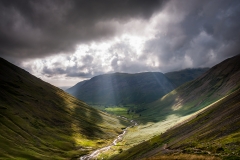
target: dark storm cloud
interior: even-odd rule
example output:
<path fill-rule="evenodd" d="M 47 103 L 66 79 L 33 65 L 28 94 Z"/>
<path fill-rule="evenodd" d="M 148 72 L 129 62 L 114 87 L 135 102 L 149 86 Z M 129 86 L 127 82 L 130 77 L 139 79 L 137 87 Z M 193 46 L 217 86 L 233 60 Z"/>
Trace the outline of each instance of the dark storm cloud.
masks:
<path fill-rule="evenodd" d="M 167 72 L 192 67 L 210 67 L 229 57 L 233 56 L 240 53 L 240 0 L 171 0 L 167 1 L 161 0 L 56 0 L 0 0 L 0 55 L 19 66 L 23 66 L 32 73 L 38 73 L 50 77 L 58 77 L 58 76 L 87 78 L 107 72 L 129 72 L 158 71 Z M 140 51 L 138 44 L 124 39 L 122 35 L 127 35 L 131 38 L 132 34 L 141 40 L 146 41 L 143 46 L 144 49 Z M 55 54 L 59 54 L 66 59 L 61 59 L 56 63 L 53 59 L 57 57 L 47 57 Z M 98 42 L 106 42 L 108 47 L 102 48 Z M 77 45 L 81 46 L 76 55 L 66 53 L 75 53 Z M 30 63 L 34 58 L 38 58 L 40 65 L 34 62 Z M 23 59 L 30 62 L 23 65 L 21 62 Z M 114 37 L 115 35 L 119 40 L 115 42 Z M 69 65 L 64 64 L 69 60 Z M 96 42 L 93 46 L 91 42 Z"/>
<path fill-rule="evenodd" d="M 64 69 L 62 66 L 54 66 L 50 68 L 49 68 L 46 66 L 43 67 L 42 72 L 41 70 L 42 75 L 44 75 L 48 77 L 63 76 L 70 77 L 74 77 L 89 78 L 93 76 L 91 73 L 91 70 L 88 70 L 88 65 L 80 66 L 80 67 L 76 65 L 75 66 L 71 66 L 70 68 L 70 66 Z M 81 71 L 85 69 L 86 69 L 87 69 L 87 71 L 85 72 Z"/>
<path fill-rule="evenodd" d="M 240 14 L 240 2 L 237 0 L 213 0 L 193 1 L 183 0 L 179 1 L 175 0 L 176 1 L 170 1 L 165 7 L 164 12 L 170 20 L 166 22 L 160 22 L 158 27 L 160 31 L 154 38 L 146 42 L 145 47 L 145 52 L 149 55 L 157 55 L 161 64 L 166 67 L 161 68 L 163 72 L 191 67 L 205 67 L 214 65 L 227 58 L 240 53 L 240 20 L 239 22 Z"/>
<path fill-rule="evenodd" d="M 53 54 L 62 53 L 66 53 L 75 51 L 76 44 L 99 40 L 110 37 L 118 33 L 118 29 L 109 22 L 113 21 L 117 21 L 120 23 L 124 23 L 132 18 L 148 19 L 162 4 L 162 0 L 153 0 L 149 1 L 143 0 L 72 0 L 54 0 L 50 1 L 46 0 L 25 0 L 21 1 L 17 0 L 0 0 L 0 56 L 6 57 L 25 58 L 42 57 Z"/>

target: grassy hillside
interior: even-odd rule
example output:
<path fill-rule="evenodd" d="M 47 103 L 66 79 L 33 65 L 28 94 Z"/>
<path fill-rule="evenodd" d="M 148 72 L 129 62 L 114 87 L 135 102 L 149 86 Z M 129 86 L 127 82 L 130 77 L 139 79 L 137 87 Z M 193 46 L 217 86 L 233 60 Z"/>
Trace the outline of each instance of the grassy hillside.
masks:
<path fill-rule="evenodd" d="M 182 123 L 187 119 L 211 104 L 216 102 L 224 97 L 240 88 L 240 66 L 238 62 L 240 61 L 240 56 L 237 56 L 226 60 L 210 69 L 210 70 L 200 77 L 195 80 L 185 84 L 156 101 L 152 103 L 145 105 L 139 105 L 137 109 L 142 110 L 131 117 L 138 121 L 139 125 L 136 127 L 129 129 L 121 144 L 121 147 L 116 148 L 116 150 L 119 149 L 125 150 L 134 146 L 144 141 L 163 133 L 170 128 L 177 124 Z M 118 154 L 117 151 L 113 153 L 108 153 L 111 155 Z"/>
<path fill-rule="evenodd" d="M 76 99 L 62 90 L 47 83 L 33 76 L 27 72 L 11 64 L 3 59 L 0 59 L 0 112 L 0 159 L 67 159 L 85 154 L 92 150 L 108 143 L 119 133 L 121 132 L 121 128 L 126 127 L 126 122 L 123 121 L 92 108 L 85 103 Z"/>
<path fill-rule="evenodd" d="M 172 85 L 168 80 L 162 73 L 158 72 L 146 72 L 144 73 L 133 74 L 121 73 L 107 74 L 94 77 L 87 81 L 78 83 L 78 84 L 68 89 L 67 92 L 84 101 L 90 104 L 105 105 L 116 105 L 137 104 L 148 103 L 158 99 L 167 93 L 174 89 Z"/>
<path fill-rule="evenodd" d="M 166 132 L 140 144 L 128 150 L 124 151 L 117 156 L 111 158 L 115 160 L 120 159 L 146 159 L 150 160 L 155 159 L 209 159 L 240 159 L 240 120 L 239 122 L 240 114 L 240 90 L 238 90 L 225 97 L 219 101 L 213 104 L 208 108 L 195 116 L 185 123 L 171 129 Z"/>
<path fill-rule="evenodd" d="M 213 67 L 204 74 L 195 80 L 187 83 L 172 91 L 163 97 L 147 106 L 142 106 L 145 108 L 144 112 L 140 113 L 142 116 L 138 118 L 143 122 L 146 121 L 151 121 L 156 122 L 161 121 L 166 119 L 170 114 L 174 116 L 181 117 L 195 112 L 214 102 L 219 99 L 236 90 L 240 87 L 240 55 L 232 57 Z"/>
<path fill-rule="evenodd" d="M 119 73 L 109 74 L 97 76 L 89 80 L 83 81 L 78 83 L 74 86 L 68 89 L 67 88 L 67 92 L 73 95 L 78 98 L 83 100 L 91 104 L 108 106 L 111 105 L 138 105 L 144 103 L 148 103 L 152 102 L 156 100 L 175 88 L 176 88 L 183 84 L 196 78 L 201 75 L 209 69 L 207 68 L 200 68 L 198 69 L 187 69 L 179 71 L 163 74 L 159 72 L 148 72 L 135 74 Z"/>
<path fill-rule="evenodd" d="M 195 79 L 203 74 L 208 70 L 210 69 L 208 68 L 193 68 L 191 69 L 186 69 L 178 71 L 171 72 L 165 73 L 165 75 L 173 85 L 174 87 L 175 88 L 176 88 L 187 82 L 191 81 Z"/>

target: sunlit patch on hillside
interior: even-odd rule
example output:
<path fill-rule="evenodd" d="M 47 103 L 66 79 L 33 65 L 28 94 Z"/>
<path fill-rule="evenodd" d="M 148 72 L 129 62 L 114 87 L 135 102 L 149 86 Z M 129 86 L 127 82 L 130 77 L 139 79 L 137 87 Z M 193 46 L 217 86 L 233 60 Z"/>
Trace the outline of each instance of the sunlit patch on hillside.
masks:
<path fill-rule="evenodd" d="M 169 121 L 180 118 L 179 116 L 175 114 L 172 114 L 167 116 L 165 121 Z"/>
<path fill-rule="evenodd" d="M 132 145 L 137 144 L 144 141 L 149 139 L 157 135 L 164 133 L 164 132 L 180 122 L 184 121 L 189 116 L 181 117 L 177 116 L 179 115 L 173 114 L 168 116 L 167 116 L 165 120 L 156 123 L 150 122 L 149 122 L 145 124 L 141 124 L 138 126 L 130 129 L 125 138 L 124 137 L 124 141 L 126 141 L 126 145 Z"/>
<path fill-rule="evenodd" d="M 161 101 L 163 101 L 169 97 L 171 97 L 171 95 L 174 95 L 178 93 L 176 92 L 178 91 L 174 90 L 172 91 L 161 98 Z"/>
<path fill-rule="evenodd" d="M 173 106 L 171 107 L 173 111 L 180 110 L 178 109 L 182 108 L 182 103 L 183 99 L 182 99 L 178 96 L 175 100 L 175 102 Z"/>
<path fill-rule="evenodd" d="M 94 147 L 96 146 L 96 142 L 93 140 L 88 139 L 81 134 L 76 132 L 77 133 L 75 133 L 71 136 L 73 137 L 75 141 L 76 147 L 80 148 L 84 148 L 86 149 L 88 147 Z"/>

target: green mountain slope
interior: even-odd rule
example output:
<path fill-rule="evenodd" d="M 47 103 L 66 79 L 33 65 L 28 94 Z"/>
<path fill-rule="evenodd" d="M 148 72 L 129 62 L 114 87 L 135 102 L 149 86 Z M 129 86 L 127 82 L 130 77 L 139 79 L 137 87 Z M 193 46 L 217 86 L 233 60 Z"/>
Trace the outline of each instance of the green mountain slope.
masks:
<path fill-rule="evenodd" d="M 126 123 L 122 121 L 88 106 L 86 103 L 78 100 L 62 90 L 47 83 L 33 76 L 27 72 L 13 65 L 1 58 L 0 61 L 0 117 L 0 159 L 66 159 L 88 153 L 91 150 L 99 147 L 110 142 L 117 134 L 121 132 L 121 128 L 125 127 Z"/>
<path fill-rule="evenodd" d="M 235 56 L 237 57 L 230 58 L 215 66 L 208 71 L 206 73 L 195 80 L 187 83 L 179 87 L 158 100 L 152 103 L 138 106 L 139 112 L 133 118 L 139 123 L 138 127 L 130 128 L 123 140 L 123 145 L 120 149 L 126 150 L 127 149 L 164 132 L 170 128 L 184 121 L 197 112 L 220 99 L 233 92 L 240 88 L 240 67 L 239 63 L 240 59 L 240 56 Z M 109 154 L 117 154 L 116 152 Z"/>
<path fill-rule="evenodd" d="M 209 155 L 207 156 L 200 156 L 204 159 L 212 158 L 208 156 L 218 157 L 222 159 L 240 159 L 240 90 L 238 90 L 218 101 L 205 110 L 199 113 L 183 124 L 173 128 L 161 135 L 159 135 L 132 148 L 121 153 L 120 155 L 113 157 L 114 160 L 121 159 L 146 159 L 150 160 L 157 159 L 196 159 L 200 157 L 199 155 Z"/>
<path fill-rule="evenodd" d="M 178 88 L 172 91 L 163 97 L 152 103 L 145 108 L 144 112 L 140 113 L 142 115 L 139 119 L 143 121 L 152 121 L 157 122 L 166 119 L 166 117 L 170 115 L 174 115 L 178 117 L 184 116 L 195 112 L 223 97 L 237 89 L 240 88 L 240 65 L 239 63 L 240 59 L 240 55 L 232 57 L 213 67 L 201 76 L 193 81 L 186 83 Z"/>
<path fill-rule="evenodd" d="M 189 81 L 191 81 L 195 79 L 200 76 L 208 70 L 210 69 L 208 68 L 193 68 L 191 69 L 186 69 L 178 71 L 171 72 L 165 73 L 165 75 L 173 85 L 174 87 L 175 88 L 176 88 Z"/>
<path fill-rule="evenodd" d="M 80 99 L 85 101 L 90 104 L 101 105 L 118 105 L 135 104 L 149 103 L 154 101 L 161 97 L 175 88 L 186 82 L 190 81 L 196 78 L 202 74 L 207 71 L 207 68 L 199 69 L 189 69 L 163 74 L 159 72 L 148 72 L 135 74 L 119 73 L 109 74 L 97 76 L 89 80 L 83 81 L 78 83 L 74 86 L 66 90 L 69 93 Z"/>
<path fill-rule="evenodd" d="M 125 73 L 121 73 L 107 74 L 94 77 L 91 79 L 82 83 L 82 82 L 68 89 L 67 92 L 84 101 L 91 104 L 115 105 L 123 104 L 135 104 L 148 103 L 158 99 L 170 91 L 174 89 L 172 85 L 168 80 L 162 73 L 158 72 L 145 72 L 147 73 L 129 74 Z"/>
<path fill-rule="evenodd" d="M 141 106 L 146 109 L 142 112 L 139 113 L 142 115 L 137 118 L 142 124 L 130 130 L 127 134 L 123 140 L 127 142 L 130 138 L 133 141 L 132 144 L 135 145 L 140 142 L 142 142 L 151 137 L 160 137 L 156 136 L 164 132 L 171 127 L 175 125 L 180 123 L 180 124 L 190 116 L 196 115 L 196 114 L 204 109 L 208 106 L 216 103 L 220 105 L 223 100 L 228 101 L 223 103 L 226 108 L 224 108 L 227 114 L 228 103 L 233 102 L 239 105 L 239 97 L 238 97 L 240 85 L 240 55 L 232 57 L 213 67 L 203 75 L 195 80 L 185 84 L 156 101 L 152 103 L 147 106 Z M 123 160 L 127 157 L 126 153 L 128 153 L 130 157 L 138 156 L 150 148 L 152 149 L 160 144 L 160 141 L 158 144 L 159 139 L 154 139 L 147 142 L 151 144 L 152 148 L 145 143 L 140 147 L 134 148 L 125 153 Z M 234 112 L 234 116 L 230 115 L 232 114 L 216 117 L 216 120 L 223 120 L 223 123 L 228 123 L 227 121 L 231 119 L 231 117 L 239 117 L 239 113 L 235 107 Z M 193 132 L 197 132 L 198 128 L 192 126 L 188 128 L 194 128 Z M 210 128 L 206 128 L 205 133 L 210 132 Z M 185 132 L 182 130 L 180 131 L 186 134 L 189 130 Z M 125 146 L 123 150 L 130 147 Z M 231 129 L 226 127 L 225 126 L 226 130 Z M 134 131 L 138 131 L 138 133 L 134 133 Z M 126 143 L 127 145 L 131 145 L 130 143 Z M 150 124 L 150 121 L 155 122 Z M 234 123 L 233 125 L 229 127 L 234 127 Z M 213 114 L 216 116 L 219 114 Z M 207 119 L 209 117 L 204 117 Z M 229 97 L 233 96 L 234 98 Z M 168 135 L 168 132 L 165 134 Z M 216 121 L 212 121 L 215 123 Z M 135 140 L 135 144 L 133 143 Z M 217 126 L 210 126 L 213 127 Z M 187 138 L 188 136 L 184 137 Z"/>

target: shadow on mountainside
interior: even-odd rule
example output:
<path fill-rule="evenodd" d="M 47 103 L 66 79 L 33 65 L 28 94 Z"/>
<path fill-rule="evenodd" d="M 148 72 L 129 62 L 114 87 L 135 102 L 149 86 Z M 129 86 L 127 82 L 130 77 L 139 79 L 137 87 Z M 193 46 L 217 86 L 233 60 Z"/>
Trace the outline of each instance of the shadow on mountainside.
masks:
<path fill-rule="evenodd" d="M 114 126 L 115 121 L 102 113 L 92 108 L 59 89 L 33 76 L 27 72 L 17 67 L 2 59 L 1 58 L 0 83 L 0 129 L 0 157 L 6 158 L 13 157 L 17 158 L 38 159 L 68 158 L 77 155 L 86 153 L 86 151 L 79 150 L 79 148 L 88 146 L 83 142 L 102 138 L 109 139 L 117 135 L 117 131 L 121 130 L 120 126 Z M 112 126 L 110 125 L 104 128 L 99 124 L 105 124 L 105 121 L 114 122 Z"/>
<path fill-rule="evenodd" d="M 223 158 L 224 159 L 239 159 L 240 143 L 239 137 L 240 135 L 239 114 L 240 112 L 240 91 L 239 89 L 234 92 L 225 98 L 217 102 L 209 108 L 208 108 L 203 112 L 199 114 L 194 118 L 183 124 L 173 128 L 162 134 L 154 137 L 139 144 L 111 158 L 115 160 L 119 159 L 142 159 L 146 158 L 153 159 L 158 156 L 165 155 L 167 150 L 168 159 L 174 159 L 175 154 L 169 154 L 168 151 L 175 151 L 181 154 L 202 155 L 206 155 Z"/>
<path fill-rule="evenodd" d="M 166 119 L 168 115 L 172 114 L 180 117 L 188 115 L 193 113 L 205 107 L 237 90 L 240 86 L 240 56 L 232 57 L 213 67 L 204 74 L 193 81 L 186 83 L 178 88 L 169 93 L 156 101 L 147 105 L 147 110 L 139 114 L 143 115 L 139 119 L 143 122 L 148 121 L 157 122 Z"/>

